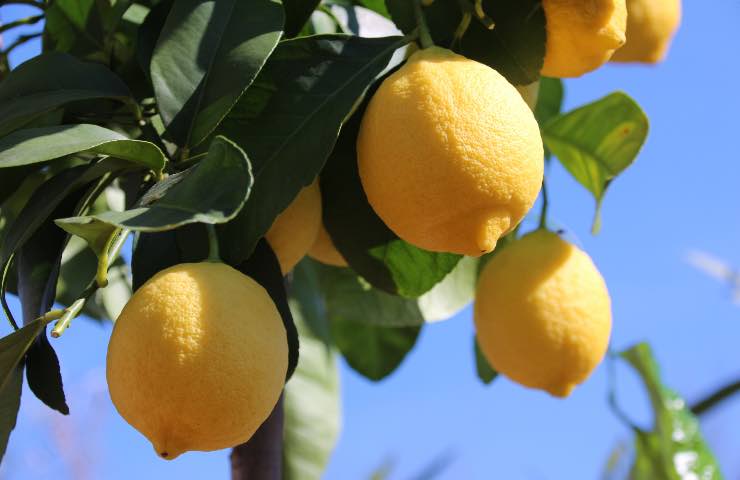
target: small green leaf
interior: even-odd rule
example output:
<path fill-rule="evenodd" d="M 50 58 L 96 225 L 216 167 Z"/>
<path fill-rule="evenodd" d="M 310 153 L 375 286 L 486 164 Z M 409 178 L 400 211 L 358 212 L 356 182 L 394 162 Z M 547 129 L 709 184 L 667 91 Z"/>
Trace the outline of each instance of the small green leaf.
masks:
<path fill-rule="evenodd" d="M 324 471 L 339 434 L 341 419 L 340 404 L 339 375 L 334 352 L 328 348 L 322 339 L 315 336 L 304 318 L 305 304 L 296 298 L 292 298 L 289 302 L 298 330 L 301 347 L 301 355 L 295 372 L 285 387 L 284 406 L 283 479 L 288 480 L 319 480 L 323 477 Z"/>
<path fill-rule="evenodd" d="M 391 374 L 401 363 L 414 346 L 421 330 L 421 326 L 405 327 L 388 327 L 350 321 L 346 321 L 340 316 L 331 316 L 331 332 L 335 343 L 349 365 L 356 371 L 370 380 L 379 381 Z"/>
<path fill-rule="evenodd" d="M 12 378 L 22 360 L 36 338 L 45 327 L 45 323 L 42 320 L 38 319 L 29 323 L 23 327 L 0 339 L 0 390 L 4 389 Z"/>
<path fill-rule="evenodd" d="M 280 2 L 275 0 L 223 0 L 218 2 L 197 0 L 179 0 L 173 4 L 158 40 L 151 61 L 151 75 L 159 109 L 169 137 L 180 146 L 196 146 L 213 131 L 253 81 L 278 42 L 281 34 L 284 14 Z"/>
<path fill-rule="evenodd" d="M 127 86 L 114 74 L 103 65 L 83 62 L 70 55 L 57 52 L 46 52 L 29 60 L 10 72 L 8 76 L 0 85 L 0 136 L 21 127 L 33 119 L 56 108 L 75 101 L 107 98 L 122 101 L 132 101 Z"/>
<path fill-rule="evenodd" d="M 285 34 L 286 38 L 290 38 L 296 36 L 301 30 L 308 20 L 312 13 L 320 3 L 320 0 L 283 0 L 283 6 L 285 10 Z"/>
<path fill-rule="evenodd" d="M 212 143 L 207 156 L 183 175 L 165 180 L 151 189 L 142 199 L 139 206 L 122 212 L 110 211 L 88 216 L 60 219 L 56 221 L 58 225 L 71 233 L 83 236 L 88 241 L 109 235 L 113 228 L 125 228 L 130 230 L 151 232 L 169 230 L 190 223 L 196 222 L 214 224 L 227 222 L 236 216 L 249 195 L 253 179 L 248 158 L 239 147 L 224 137 L 216 137 Z"/>
<path fill-rule="evenodd" d="M 114 131 L 91 124 L 75 124 L 27 129 L 14 132 L 0 139 L 0 168 L 15 167 L 48 161 L 68 155 L 83 152 L 88 152 L 120 158 L 146 167 L 158 173 L 162 171 L 166 160 L 162 151 L 155 145 L 149 142 L 129 139 Z"/>
<path fill-rule="evenodd" d="M 539 83 L 539 87 L 537 101 L 535 109 L 535 116 L 539 124 L 543 126 L 550 120 L 560 114 L 564 95 L 564 89 L 562 80 L 557 78 L 541 77 Z"/>
<path fill-rule="evenodd" d="M 418 298 L 418 305 L 426 322 L 433 322 L 447 319 L 456 314 L 473 300 L 477 281 L 479 259 L 471 257 L 462 257 L 453 270 L 429 291 Z"/>
<path fill-rule="evenodd" d="M 219 128 L 245 149 L 254 165 L 255 183 L 251 197 L 237 218 L 224 227 L 227 242 L 221 252 L 229 262 L 238 263 L 248 256 L 259 238 L 269 229 L 277 215 L 285 209 L 303 187 L 312 183 L 332 149 L 342 123 L 376 77 L 386 66 L 395 50 L 406 44 L 406 40 L 400 37 L 373 38 L 339 35 L 321 35 L 299 38 L 281 42 L 256 80 Z"/>
<path fill-rule="evenodd" d="M 597 207 L 594 223 L 594 232 L 598 231 L 600 206 L 607 188 L 614 178 L 634 162 L 647 137 L 648 129 L 648 118 L 636 102 L 622 92 L 615 92 L 597 101 L 550 120 L 542 129 L 544 143 L 576 180 L 589 190 L 596 199 Z"/>
<path fill-rule="evenodd" d="M 474 352 L 476 368 L 476 371 L 479 378 L 484 384 L 489 384 L 497 377 L 498 373 L 492 368 L 480 349 L 477 339 L 477 337 L 474 337 Z"/>
<path fill-rule="evenodd" d="M 640 376 L 648 392 L 654 413 L 654 428 L 652 432 L 636 430 L 636 458 L 629 478 L 636 480 L 651 480 L 655 479 L 682 480 L 690 478 L 716 480 L 723 478 L 716 460 L 702 436 L 698 420 L 691 412 L 684 399 L 662 383 L 658 367 L 648 344 L 640 343 L 620 354 L 633 366 Z"/>
<path fill-rule="evenodd" d="M 0 462 L 3 459 L 7 446 L 11 431 L 15 428 L 21 397 L 23 373 L 22 366 L 19 366 L 12 370 L 10 376 L 5 383 L 4 387 L 0 388 Z M 0 344 L 0 359 L 2 359 L 2 347 Z"/>

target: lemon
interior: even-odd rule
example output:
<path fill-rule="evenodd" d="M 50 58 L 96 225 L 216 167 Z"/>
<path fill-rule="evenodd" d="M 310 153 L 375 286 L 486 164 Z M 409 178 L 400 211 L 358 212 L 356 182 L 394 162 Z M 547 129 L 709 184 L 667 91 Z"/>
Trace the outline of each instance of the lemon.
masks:
<path fill-rule="evenodd" d="M 321 195 L 317 180 L 310 185 L 303 188 L 292 202 L 275 220 L 265 236 L 279 261 L 283 275 L 287 274 L 306 254 L 314 243 L 321 224 Z"/>
<path fill-rule="evenodd" d="M 341 253 L 337 250 L 323 223 L 321 223 L 314 243 L 308 254 L 312 258 L 326 264 L 339 267 L 347 267 L 348 265 Z"/>
<path fill-rule="evenodd" d="M 492 68 L 441 48 L 434 47 L 415 52 L 406 64 L 383 82 L 369 103 L 361 124 L 357 145 L 359 174 L 370 205 L 391 230 L 402 239 L 426 250 L 478 256 L 494 249 L 498 239 L 516 226 L 531 207 L 539 191 L 543 175 L 543 147 L 538 125 L 531 111 L 517 90 Z"/>
<path fill-rule="evenodd" d="M 521 385 L 544 390 L 555 396 L 562 397 L 568 396 L 574 387 L 584 381 L 601 361 L 607 349 L 611 327 L 610 299 L 604 280 L 587 254 L 553 233 L 540 229 L 504 247 L 484 268 L 479 280 L 475 297 L 474 318 L 480 347 L 485 357 L 496 370 Z"/>
<path fill-rule="evenodd" d="M 625 33 L 627 22 L 627 8 L 624 0 L 542 0 L 546 19 L 547 42 L 542 75 L 553 77 L 578 77 L 597 68 L 609 60 L 615 50 L 625 44 Z"/>
<path fill-rule="evenodd" d="M 634 62 L 655 63 L 659 62 L 665 58 L 671 41 L 681 21 L 681 0 L 627 0 L 627 8 L 628 12 L 626 33 L 627 39 L 625 45 L 615 52 L 611 59 L 616 62 Z"/>
<path fill-rule="evenodd" d="M 247 441 L 270 414 L 282 391 L 287 370 L 288 350 L 286 331 L 277 309 L 266 290 L 255 281 L 224 264 L 204 262 L 180 264 L 159 272 L 135 292 L 116 321 L 108 348 L 107 361 L 107 380 L 112 401 L 123 418 L 151 441 L 156 451 L 162 458 L 173 459 L 188 450 L 209 451 L 231 447 Z"/>

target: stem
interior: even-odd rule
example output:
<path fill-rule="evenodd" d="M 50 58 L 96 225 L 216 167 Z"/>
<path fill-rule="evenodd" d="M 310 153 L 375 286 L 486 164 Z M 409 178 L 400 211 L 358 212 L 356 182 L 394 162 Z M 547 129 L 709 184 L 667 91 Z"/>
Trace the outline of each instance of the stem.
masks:
<path fill-rule="evenodd" d="M 539 223 L 539 229 L 546 229 L 547 217 L 549 203 L 546 185 L 546 181 L 544 177 L 543 178 L 542 187 L 541 191 L 542 195 L 542 204 Z"/>
<path fill-rule="evenodd" d="M 44 18 L 43 14 L 35 15 L 20 19 L 14 21 L 0 26 L 0 33 L 4 32 L 16 27 L 24 25 L 32 25 L 38 22 Z"/>
<path fill-rule="evenodd" d="M 206 261 L 211 262 L 220 263 L 222 262 L 219 251 L 219 245 L 217 233 L 214 225 L 210 224 L 207 227 L 209 246 L 209 253 L 208 257 Z"/>
<path fill-rule="evenodd" d="M 734 394 L 740 391 L 740 380 L 737 380 L 720 388 L 694 404 L 690 408 L 693 413 L 698 416 L 707 412 Z"/>
<path fill-rule="evenodd" d="M 3 56 L 7 57 L 14 49 L 23 44 L 29 41 L 42 36 L 41 32 L 32 34 L 24 35 L 19 36 L 17 40 L 8 46 L 2 53 Z"/>
<path fill-rule="evenodd" d="M 63 314 L 56 324 L 51 333 L 52 338 L 59 338 L 64 331 L 69 327 L 72 319 L 78 315 L 84 306 L 87 298 L 79 298 L 68 307 L 65 309 Z"/>
<path fill-rule="evenodd" d="M 0 6 L 15 4 L 20 4 L 33 6 L 38 8 L 42 10 L 46 10 L 46 5 L 42 2 L 34 0 L 0 0 Z"/>
<path fill-rule="evenodd" d="M 495 23 L 492 18 L 487 15 L 483 9 L 482 0 L 474 0 L 474 9 L 476 16 L 483 25 L 489 30 L 493 30 L 495 27 Z"/>
<path fill-rule="evenodd" d="M 109 238 L 99 258 L 96 275 L 96 283 L 99 288 L 105 288 L 108 284 L 108 280 L 107 275 L 110 263 L 114 262 L 118 255 L 130 232 L 128 229 L 117 229 Z"/>
<path fill-rule="evenodd" d="M 464 35 L 469 27 L 470 23 L 472 19 L 472 14 L 470 11 L 469 6 L 466 0 L 458 0 L 463 10 L 462 14 L 462 18 L 454 34 L 453 39 L 451 43 L 450 48 L 454 50 L 458 47 Z"/>
<path fill-rule="evenodd" d="M 430 34 L 429 29 L 424 16 L 420 0 L 412 0 L 415 16 L 419 30 L 419 42 L 422 48 L 423 49 L 428 48 L 434 46 L 434 43 Z"/>

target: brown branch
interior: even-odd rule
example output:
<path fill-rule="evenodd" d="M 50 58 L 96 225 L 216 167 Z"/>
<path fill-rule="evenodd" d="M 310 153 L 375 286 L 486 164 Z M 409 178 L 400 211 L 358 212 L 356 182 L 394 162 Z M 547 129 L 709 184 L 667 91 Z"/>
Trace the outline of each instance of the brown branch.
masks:
<path fill-rule="evenodd" d="M 247 443 L 235 447 L 230 455 L 232 475 L 232 480 L 282 480 L 282 457 L 284 414 L 283 409 L 283 400 L 282 395 L 272 413 Z"/>

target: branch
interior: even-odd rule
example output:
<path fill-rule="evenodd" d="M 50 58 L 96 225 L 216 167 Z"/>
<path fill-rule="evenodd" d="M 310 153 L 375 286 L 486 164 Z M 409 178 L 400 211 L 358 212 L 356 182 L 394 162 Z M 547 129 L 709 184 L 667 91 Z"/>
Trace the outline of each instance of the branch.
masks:
<path fill-rule="evenodd" d="M 21 45 L 29 41 L 42 36 L 42 32 L 32 34 L 24 35 L 20 36 L 2 52 L 2 55 L 6 57 L 16 48 Z"/>
<path fill-rule="evenodd" d="M 707 396 L 690 407 L 692 412 L 696 415 L 699 416 L 707 412 L 734 394 L 740 391 L 740 379 L 739 379 L 720 388 Z"/>
<path fill-rule="evenodd" d="M 42 10 L 46 10 L 46 5 L 44 2 L 35 0 L 0 0 L 0 6 L 15 4 L 20 4 L 33 6 Z"/>
<path fill-rule="evenodd" d="M 0 25 L 0 33 L 4 32 L 16 27 L 24 25 L 33 25 L 44 19 L 44 14 L 37 15 L 31 16 L 13 21 L 6 24 Z"/>
<path fill-rule="evenodd" d="M 282 454 L 284 415 L 283 406 L 283 397 L 281 396 L 272 413 L 248 442 L 234 448 L 230 456 L 232 476 L 232 480 L 282 480 Z"/>

